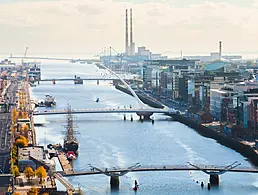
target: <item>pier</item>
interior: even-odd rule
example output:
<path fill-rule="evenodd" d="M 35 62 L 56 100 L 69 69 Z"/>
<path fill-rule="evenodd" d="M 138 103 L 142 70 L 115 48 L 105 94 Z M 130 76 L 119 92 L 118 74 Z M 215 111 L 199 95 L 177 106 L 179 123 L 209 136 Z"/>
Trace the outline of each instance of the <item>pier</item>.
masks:
<path fill-rule="evenodd" d="M 66 154 L 62 152 L 58 152 L 58 158 L 62 168 L 65 173 L 69 174 L 73 173 L 73 169 L 71 164 L 68 160 L 66 155 L 64 155 Z"/>

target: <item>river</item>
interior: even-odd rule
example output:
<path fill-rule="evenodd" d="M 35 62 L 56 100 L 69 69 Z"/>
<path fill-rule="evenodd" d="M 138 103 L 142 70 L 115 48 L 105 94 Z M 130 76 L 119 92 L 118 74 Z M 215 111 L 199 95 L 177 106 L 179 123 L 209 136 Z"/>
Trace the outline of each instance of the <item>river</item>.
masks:
<path fill-rule="evenodd" d="M 74 116 L 74 123 L 79 127 L 75 129 L 81 133 L 78 137 L 79 141 L 79 155 L 77 159 L 74 163 L 74 170 L 84 170 L 88 163 L 98 167 L 128 167 L 138 162 L 144 165 L 171 165 L 186 164 L 186 162 L 190 162 L 198 164 L 225 165 L 229 164 L 235 161 L 239 161 L 245 166 L 251 166 L 251 164 L 241 155 L 233 150 L 219 144 L 215 140 L 207 138 L 201 136 L 192 129 L 178 122 L 172 121 L 170 117 L 159 115 L 154 115 L 155 119 L 154 125 L 149 121 L 140 122 L 135 114 L 133 115 L 134 121 L 123 121 L 123 114 L 83 114 Z M 188 195 L 197 194 L 214 194 L 227 195 L 258 194 L 258 176 L 254 174 L 236 173 L 226 173 L 220 177 L 220 186 L 209 191 L 205 188 L 201 189 L 200 182 L 204 182 L 207 187 L 209 176 L 201 172 L 185 172 L 138 172 L 130 173 L 120 178 L 120 189 L 116 192 L 111 192 L 109 184 L 109 178 L 103 175 L 71 177 L 67 179 L 76 186 L 80 185 L 84 192 L 88 194 L 136 194 L 132 189 L 135 178 L 140 185 L 140 189 L 136 193 L 145 195 L 168 194 Z M 132 97 L 117 90 L 107 81 L 101 81 L 99 86 L 96 81 L 87 81 L 82 85 L 74 85 L 71 81 L 63 82 L 56 82 L 56 86 L 50 82 L 40 83 L 39 86 L 32 88 L 32 94 L 35 98 L 44 99 L 45 94 L 55 95 L 57 102 L 57 107 L 47 109 L 63 109 L 67 107 L 67 103 L 71 104 L 73 108 L 111 108 L 137 106 L 137 101 Z M 96 66 L 85 64 L 55 63 L 42 63 L 42 78 L 71 78 L 75 75 L 83 77 L 103 77 L 103 73 Z M 42 127 L 36 127 L 37 135 L 37 142 L 42 145 L 46 143 L 63 143 L 63 132 L 66 119 L 64 115 L 55 115 L 51 116 L 37 116 L 35 120 L 47 123 Z M 97 104 L 95 101 L 98 96 L 100 100 Z M 130 114 L 126 116 L 130 120 Z"/>

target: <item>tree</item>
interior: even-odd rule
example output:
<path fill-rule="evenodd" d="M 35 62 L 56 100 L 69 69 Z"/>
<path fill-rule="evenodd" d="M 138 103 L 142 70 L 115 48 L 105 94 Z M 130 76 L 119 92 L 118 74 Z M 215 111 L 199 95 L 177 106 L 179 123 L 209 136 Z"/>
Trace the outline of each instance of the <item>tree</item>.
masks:
<path fill-rule="evenodd" d="M 40 178 L 40 183 L 42 183 L 42 179 L 47 177 L 47 173 L 45 168 L 43 166 L 39 166 L 41 167 L 38 167 L 35 171 L 36 176 Z"/>
<path fill-rule="evenodd" d="M 23 132 L 25 137 L 28 138 L 28 135 L 29 127 L 27 123 L 23 128 L 24 132 Z"/>
<path fill-rule="evenodd" d="M 23 113 L 22 110 L 19 110 L 18 114 L 18 118 L 22 118 Z"/>
<path fill-rule="evenodd" d="M 39 193 L 37 188 L 34 187 L 30 189 L 27 193 L 27 195 L 38 195 L 38 193 Z"/>
<path fill-rule="evenodd" d="M 26 137 L 20 135 L 18 139 L 16 139 L 16 143 L 15 141 L 16 146 L 22 148 L 20 147 L 24 147 L 28 146 L 28 142 L 26 138 Z"/>
<path fill-rule="evenodd" d="M 22 116 L 20 116 L 24 119 L 27 119 L 28 117 L 28 113 L 26 112 L 22 112 Z"/>
<path fill-rule="evenodd" d="M 10 127 L 10 131 L 13 132 L 17 131 L 16 130 L 14 126 L 12 124 Z"/>
<path fill-rule="evenodd" d="M 13 192 L 12 195 L 20 195 L 20 193 L 18 192 Z"/>
<path fill-rule="evenodd" d="M 25 172 L 23 172 L 26 178 L 30 181 L 33 176 L 35 175 L 33 169 L 31 167 L 27 167 L 24 171 Z"/>
<path fill-rule="evenodd" d="M 18 166 L 14 165 L 13 165 L 11 169 L 11 171 L 15 178 L 19 176 L 20 176 L 20 174 Z"/>
<path fill-rule="evenodd" d="M 49 193 L 45 192 L 41 195 L 49 195 Z"/>
<path fill-rule="evenodd" d="M 16 109 L 13 109 L 12 112 L 12 119 L 13 125 L 16 121 L 18 116 L 18 113 Z"/>

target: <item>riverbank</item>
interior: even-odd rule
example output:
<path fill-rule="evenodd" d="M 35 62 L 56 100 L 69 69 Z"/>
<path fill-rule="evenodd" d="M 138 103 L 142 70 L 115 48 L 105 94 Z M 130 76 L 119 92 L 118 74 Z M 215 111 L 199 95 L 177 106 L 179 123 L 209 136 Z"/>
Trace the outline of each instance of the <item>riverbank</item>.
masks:
<path fill-rule="evenodd" d="M 205 137 L 214 139 L 215 140 L 222 145 L 223 145 L 236 151 L 245 157 L 249 159 L 251 163 L 255 166 L 258 166 L 258 151 L 250 146 L 245 144 L 234 138 L 227 136 L 224 135 L 214 130 L 213 129 L 202 125 L 181 115 L 174 115 L 173 118 L 177 121 L 186 125 L 192 128 L 201 135 Z M 211 153 L 213 152 L 211 148 Z"/>
<path fill-rule="evenodd" d="M 226 136 L 215 130 L 209 127 L 207 127 L 195 121 L 189 119 L 182 115 L 176 115 L 170 116 L 175 120 L 188 126 L 192 128 L 201 135 L 205 137 L 214 139 L 215 140 L 222 145 L 223 145 L 236 151 L 242 155 L 243 156 L 249 159 L 251 163 L 255 166 L 258 166 L 258 151 L 250 146 L 234 138 L 227 136 Z M 121 86 L 117 85 L 116 88 L 117 89 L 127 94 L 132 95 L 130 91 L 127 89 Z M 149 100 L 139 98 L 145 103 L 152 107 L 156 108 L 158 107 L 153 106 L 153 103 L 145 102 Z M 150 98 L 154 99 L 156 98 L 152 97 Z M 212 150 L 211 148 L 211 152 L 212 154 Z"/>

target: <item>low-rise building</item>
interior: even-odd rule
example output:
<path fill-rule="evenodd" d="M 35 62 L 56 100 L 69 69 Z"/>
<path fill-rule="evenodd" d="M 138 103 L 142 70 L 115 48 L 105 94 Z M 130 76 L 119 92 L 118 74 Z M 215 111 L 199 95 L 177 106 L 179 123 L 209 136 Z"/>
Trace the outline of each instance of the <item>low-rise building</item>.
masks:
<path fill-rule="evenodd" d="M 43 162 L 44 158 L 44 151 L 43 147 L 37 146 L 33 146 L 35 147 L 30 147 L 18 148 L 18 163 L 19 171 L 22 172 L 24 171 L 26 167 L 30 166 L 34 171 L 37 167 L 42 166 L 42 164 L 37 163 L 39 162 Z"/>

